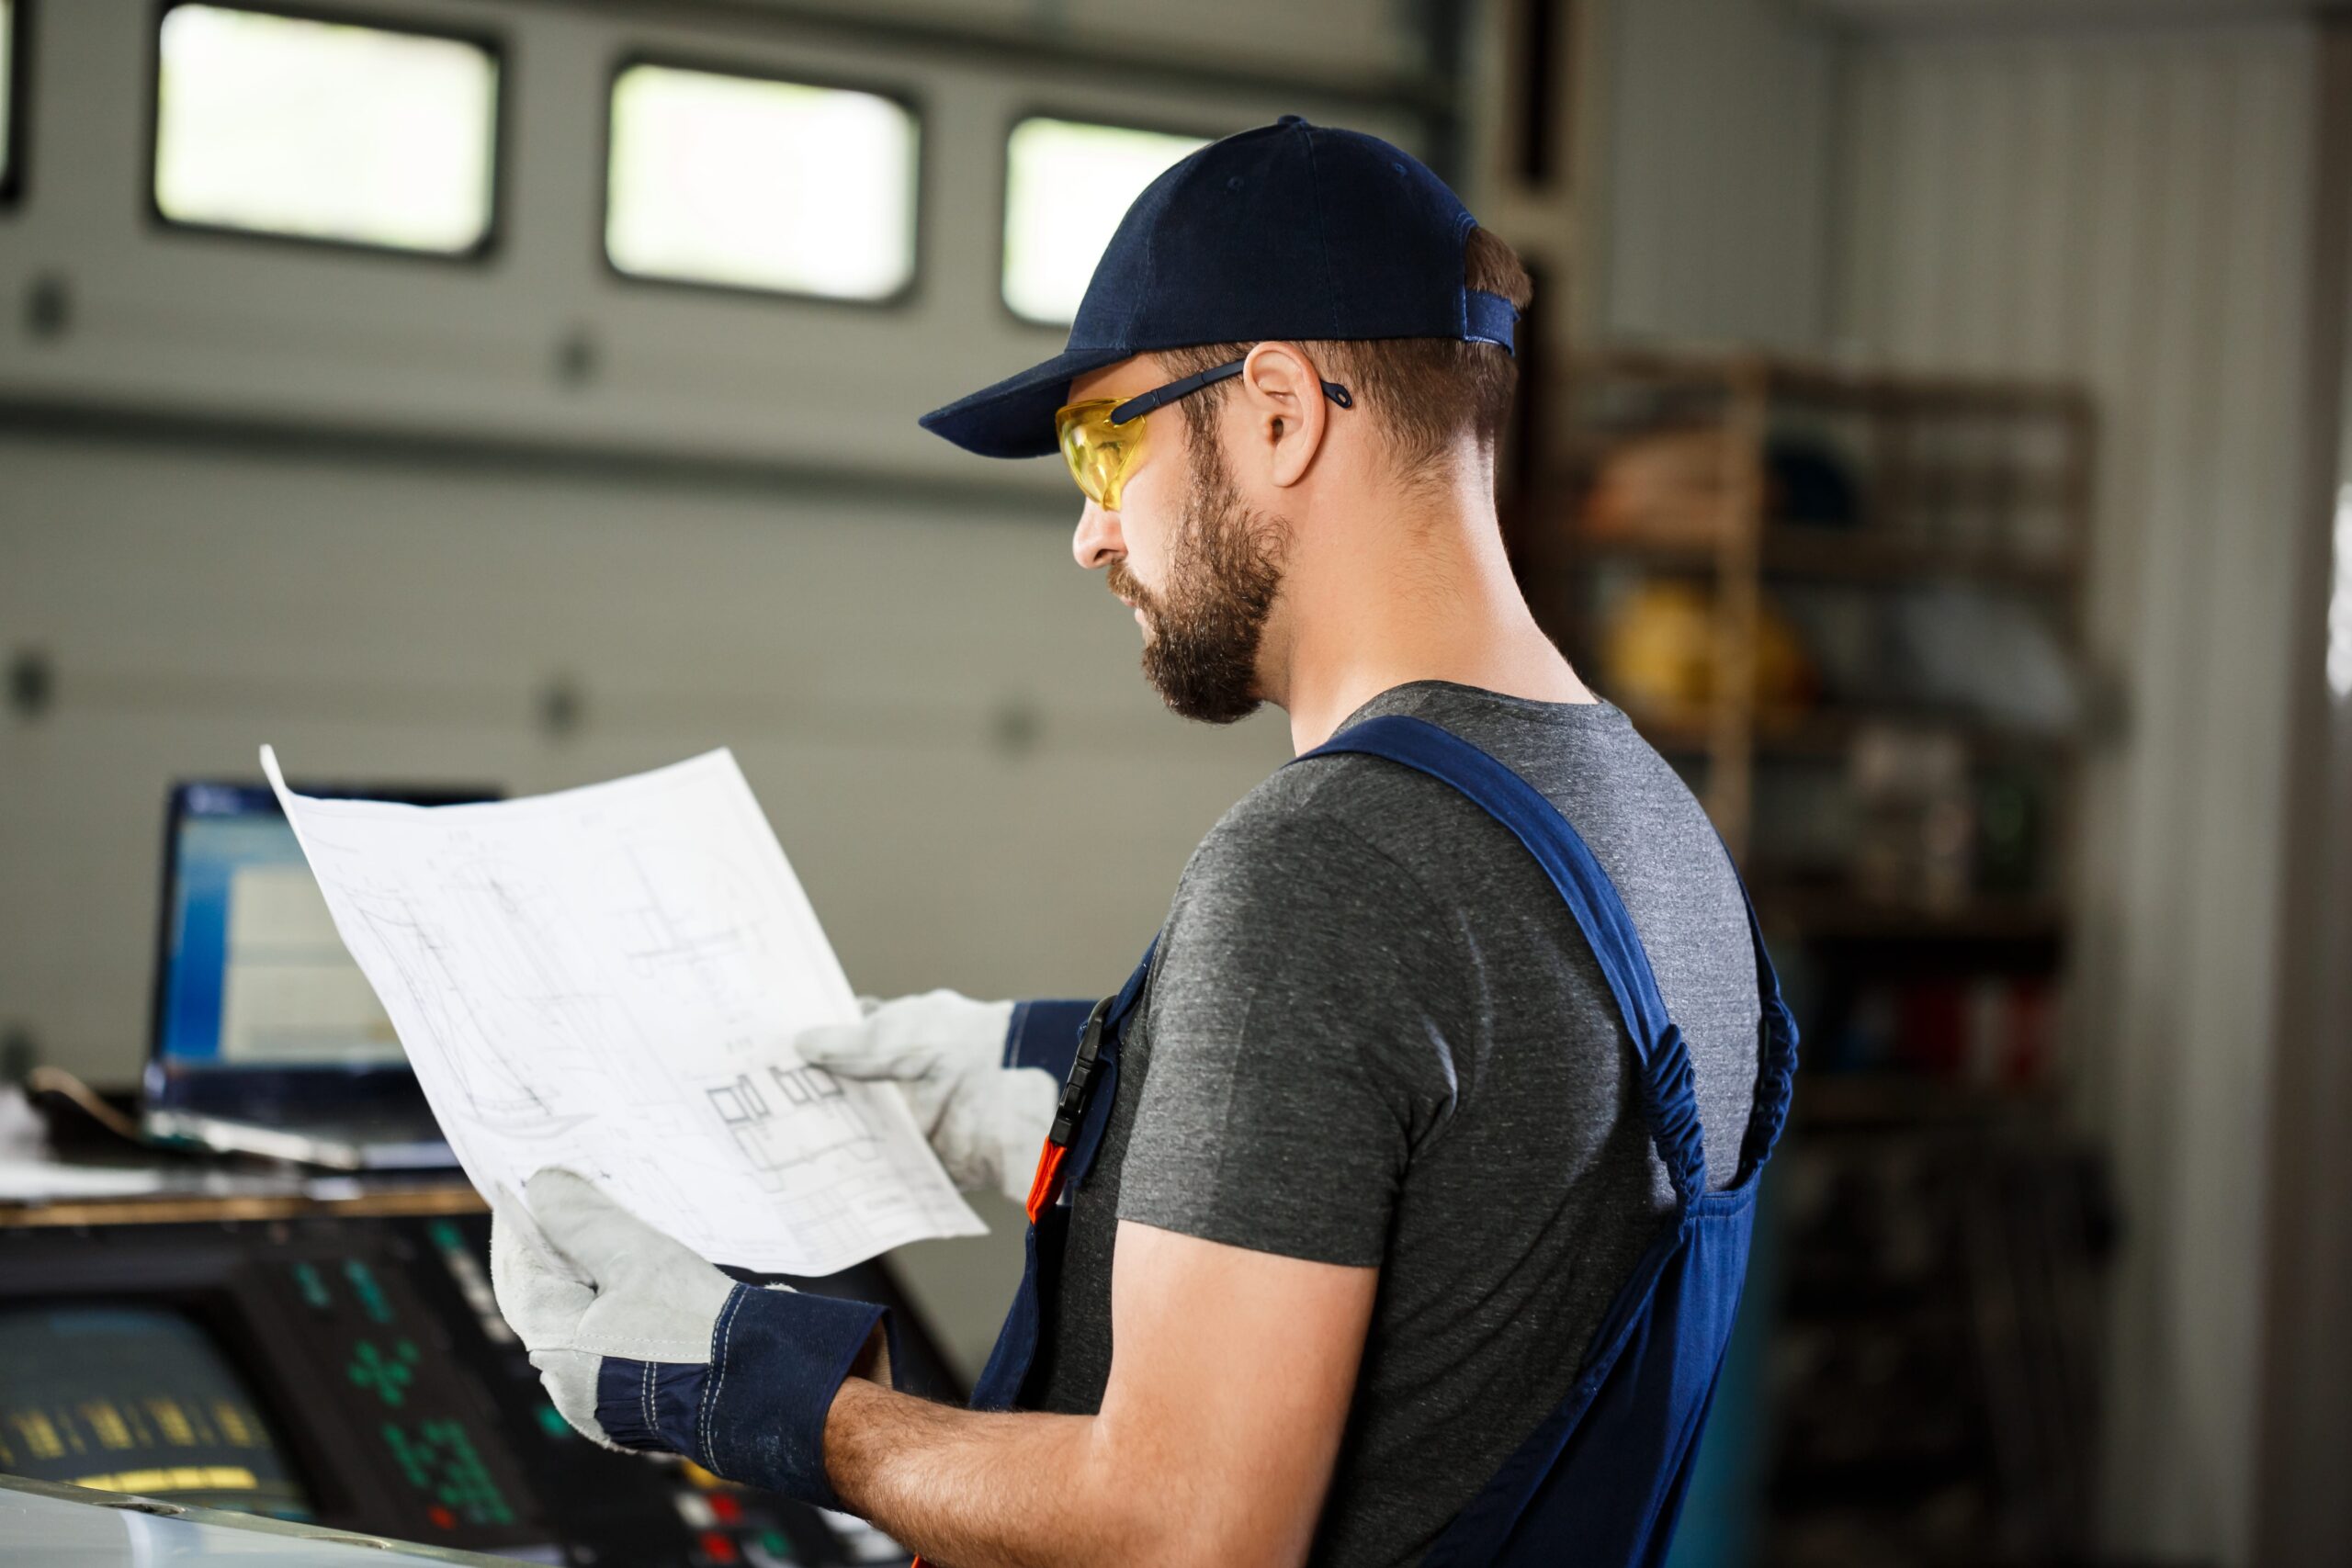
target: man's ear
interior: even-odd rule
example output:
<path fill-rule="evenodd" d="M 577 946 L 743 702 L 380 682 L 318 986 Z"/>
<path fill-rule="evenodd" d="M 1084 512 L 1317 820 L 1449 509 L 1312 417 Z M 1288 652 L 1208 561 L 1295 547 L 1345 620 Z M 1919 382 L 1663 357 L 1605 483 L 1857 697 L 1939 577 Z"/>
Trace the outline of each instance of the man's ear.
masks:
<path fill-rule="evenodd" d="M 1279 488 L 1295 485 L 1306 475 L 1323 442 L 1330 406 L 1321 391 L 1321 378 L 1312 360 L 1295 344 L 1271 341 L 1260 343 L 1250 351 L 1239 377 L 1241 400 L 1250 416 L 1248 448 L 1262 465 L 1265 478 Z"/>

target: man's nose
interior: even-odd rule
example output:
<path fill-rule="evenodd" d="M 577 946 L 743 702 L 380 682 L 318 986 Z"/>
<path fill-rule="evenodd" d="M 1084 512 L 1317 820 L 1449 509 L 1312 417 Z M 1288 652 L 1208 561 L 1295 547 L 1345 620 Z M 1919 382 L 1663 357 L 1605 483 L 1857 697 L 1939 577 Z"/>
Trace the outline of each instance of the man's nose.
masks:
<path fill-rule="evenodd" d="M 1108 511 L 1090 498 L 1085 503 L 1073 537 L 1073 555 L 1078 564 L 1087 570 L 1105 567 L 1124 557 L 1125 551 L 1116 513 Z"/>

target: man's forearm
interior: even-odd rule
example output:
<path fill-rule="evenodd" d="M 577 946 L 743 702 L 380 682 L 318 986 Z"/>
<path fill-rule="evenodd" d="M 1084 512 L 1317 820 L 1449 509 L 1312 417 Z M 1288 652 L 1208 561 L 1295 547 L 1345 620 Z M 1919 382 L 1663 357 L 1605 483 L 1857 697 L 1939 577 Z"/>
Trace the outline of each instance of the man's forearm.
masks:
<path fill-rule="evenodd" d="M 1026 1413 L 975 1412 L 900 1394 L 862 1377 L 846 1380 L 830 1409 L 824 1440 L 827 1476 L 848 1506 L 942 1568 L 1046 1568 L 1058 1564 L 1150 1562 L 1158 1502 L 1140 1477 L 1114 1478 L 1097 1417 Z"/>

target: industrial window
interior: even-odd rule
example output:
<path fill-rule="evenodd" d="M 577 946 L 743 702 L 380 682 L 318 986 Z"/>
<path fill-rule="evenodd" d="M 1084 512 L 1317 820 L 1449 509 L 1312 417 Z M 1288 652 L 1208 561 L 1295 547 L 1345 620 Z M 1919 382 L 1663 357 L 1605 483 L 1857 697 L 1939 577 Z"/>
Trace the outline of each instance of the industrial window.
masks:
<path fill-rule="evenodd" d="M 1090 277 L 1126 208 L 1159 173 L 1202 145 L 1204 139 L 1135 129 L 1033 117 L 1015 125 L 1008 140 L 1002 293 L 1014 313 L 1040 323 L 1066 324 L 1073 319 Z"/>
<path fill-rule="evenodd" d="M 22 148 L 21 123 L 24 96 L 18 76 L 24 65 L 22 33 L 25 13 L 19 0 L 0 0 L 0 204 L 13 203 L 20 189 Z"/>
<path fill-rule="evenodd" d="M 889 299 L 912 283 L 916 262 L 918 123 L 907 105 L 877 93 L 638 62 L 616 73 L 611 93 L 605 248 L 613 267 L 630 276 L 862 301 Z"/>
<path fill-rule="evenodd" d="M 157 212 L 173 223 L 444 255 L 477 254 L 488 247 L 493 215 L 500 62 L 493 46 L 469 39 L 328 22 L 213 5 L 179 4 L 164 13 L 160 32 L 153 194 Z"/>

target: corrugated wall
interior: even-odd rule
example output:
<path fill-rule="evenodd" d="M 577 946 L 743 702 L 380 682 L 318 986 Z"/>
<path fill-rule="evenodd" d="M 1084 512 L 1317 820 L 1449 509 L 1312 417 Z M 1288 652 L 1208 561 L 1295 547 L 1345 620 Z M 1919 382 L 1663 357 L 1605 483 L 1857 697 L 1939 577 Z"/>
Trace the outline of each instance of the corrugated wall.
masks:
<path fill-rule="evenodd" d="M 2082 1106 L 2111 1136 L 2131 1227 L 2112 1294 L 2107 1531 L 2119 1548 L 2241 1563 L 2251 1557 L 2266 1144 L 2290 682 L 2287 635 L 2304 437 L 2300 411 L 2316 82 L 2315 33 L 2283 24 L 2152 31 L 1882 39 L 1855 45 L 1848 82 L 1842 268 L 1832 318 L 1840 344 L 1900 366 L 2081 377 L 2096 389 L 2105 426 L 2091 625 L 2127 700 L 2127 736 L 2094 770 L 2083 864 L 2086 894 L 2078 987 Z"/>
<path fill-rule="evenodd" d="M 1599 0 L 1588 11 L 1605 150 L 1598 162 L 1606 219 L 1593 225 L 1589 322 L 1606 336 L 1754 343 L 1802 352 L 1817 346 L 1826 316 L 1836 39 L 1827 24 L 1779 0 Z"/>

